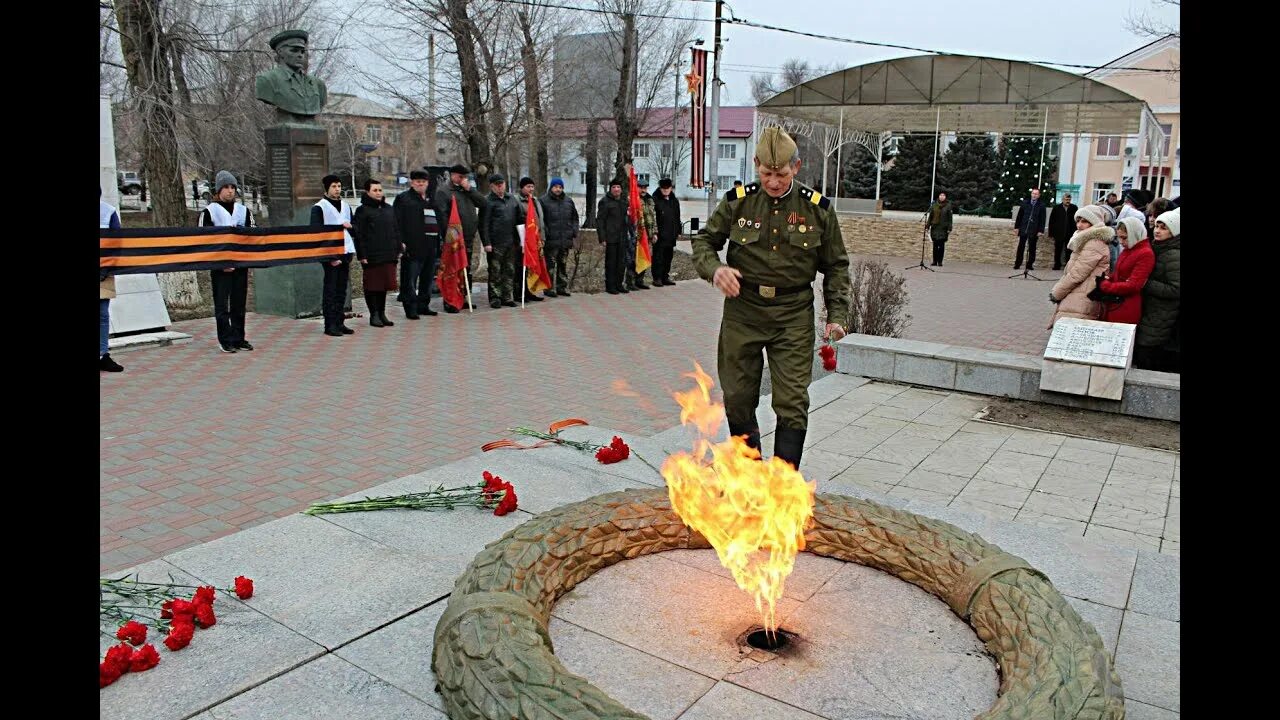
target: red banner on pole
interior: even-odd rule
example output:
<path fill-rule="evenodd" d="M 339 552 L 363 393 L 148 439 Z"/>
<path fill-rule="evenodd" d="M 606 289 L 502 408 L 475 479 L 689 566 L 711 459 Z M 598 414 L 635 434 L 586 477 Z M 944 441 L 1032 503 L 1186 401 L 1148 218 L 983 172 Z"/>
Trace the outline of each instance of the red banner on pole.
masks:
<path fill-rule="evenodd" d="M 443 247 L 443 251 L 437 276 L 437 283 L 445 303 L 452 307 L 460 309 L 466 304 L 466 297 L 469 291 L 464 275 L 468 262 L 463 239 L 463 230 L 457 206 L 456 198 L 452 198 Z"/>
<path fill-rule="evenodd" d="M 543 243 L 537 221 L 537 212 L 534 204 L 536 201 L 531 194 L 528 200 L 525 224 L 525 232 L 523 252 L 523 264 L 527 270 L 526 283 L 529 293 L 536 294 L 553 287 L 543 254 Z"/>
<path fill-rule="evenodd" d="M 691 147 L 691 167 L 690 186 L 696 188 L 704 188 L 705 165 L 706 109 L 706 84 L 707 50 L 691 49 L 692 55 L 691 72 L 685 76 L 691 96 L 691 125 L 690 129 Z"/>

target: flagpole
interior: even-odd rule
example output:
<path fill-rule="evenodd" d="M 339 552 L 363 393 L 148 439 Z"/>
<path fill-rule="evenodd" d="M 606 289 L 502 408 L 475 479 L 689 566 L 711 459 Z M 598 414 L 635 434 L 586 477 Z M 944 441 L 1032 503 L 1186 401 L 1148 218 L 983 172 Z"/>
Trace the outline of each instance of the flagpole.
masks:
<path fill-rule="evenodd" d="M 467 268 L 463 267 L 464 278 L 464 282 L 466 289 L 465 293 L 469 312 L 474 313 L 474 308 L 472 302 L 470 290 L 470 286 Z"/>
<path fill-rule="evenodd" d="M 522 259 L 522 279 L 521 298 L 522 296 L 521 304 L 522 310 L 525 306 L 525 293 L 527 286 L 527 274 L 528 270 L 527 265 L 524 265 Z"/>

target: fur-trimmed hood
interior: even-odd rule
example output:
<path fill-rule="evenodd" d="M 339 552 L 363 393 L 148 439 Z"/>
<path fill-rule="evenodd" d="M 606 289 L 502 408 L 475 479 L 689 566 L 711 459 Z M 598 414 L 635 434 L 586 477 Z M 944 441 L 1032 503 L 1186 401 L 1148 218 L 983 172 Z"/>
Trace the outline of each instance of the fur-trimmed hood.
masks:
<path fill-rule="evenodd" d="M 1114 234 L 1112 228 L 1104 225 L 1100 226 L 1094 226 L 1082 231 L 1077 231 L 1071 238 L 1068 243 L 1068 248 L 1074 253 L 1079 252 L 1082 247 L 1088 242 L 1095 239 L 1108 243 L 1112 238 Z"/>

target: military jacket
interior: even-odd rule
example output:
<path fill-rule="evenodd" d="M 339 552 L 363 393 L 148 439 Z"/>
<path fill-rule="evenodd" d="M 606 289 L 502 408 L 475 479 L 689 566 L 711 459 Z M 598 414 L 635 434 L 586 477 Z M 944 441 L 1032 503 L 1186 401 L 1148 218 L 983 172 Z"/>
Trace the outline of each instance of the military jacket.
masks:
<path fill-rule="evenodd" d="M 728 243 L 727 265 L 740 271 L 743 280 L 763 287 L 757 289 L 744 287 L 736 298 L 725 298 L 724 320 L 771 327 L 788 327 L 812 323 L 813 290 L 777 296 L 775 290 L 811 284 L 821 271 L 828 321 L 846 325 L 850 300 L 849 260 L 835 212 L 830 207 L 830 199 L 796 181 L 786 195 L 774 200 L 756 183 L 728 191 L 701 231 L 692 238 L 694 264 L 700 276 L 710 282 L 721 264 L 718 253 Z"/>

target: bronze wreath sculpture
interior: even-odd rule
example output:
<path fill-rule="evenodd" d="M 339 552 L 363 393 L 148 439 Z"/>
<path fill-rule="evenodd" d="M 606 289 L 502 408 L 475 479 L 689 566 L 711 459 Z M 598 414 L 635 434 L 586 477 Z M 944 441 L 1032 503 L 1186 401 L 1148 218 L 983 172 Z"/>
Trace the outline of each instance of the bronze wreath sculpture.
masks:
<path fill-rule="evenodd" d="M 642 718 L 567 669 L 555 658 L 547 627 L 555 600 L 600 569 L 628 558 L 675 549 L 709 548 L 709 544 L 676 516 L 664 488 L 607 493 L 538 515 L 480 552 L 457 582 L 436 630 L 432 665 L 451 720 Z M 816 495 L 813 527 L 805 533 L 806 552 L 869 566 L 894 575 L 941 598 L 972 627 L 1000 666 L 999 699 L 979 720 L 1118 720 L 1124 717 L 1124 701 L 1119 678 L 1096 631 L 1084 622 L 1044 575 L 1020 559 L 953 525 L 850 496 Z"/>

